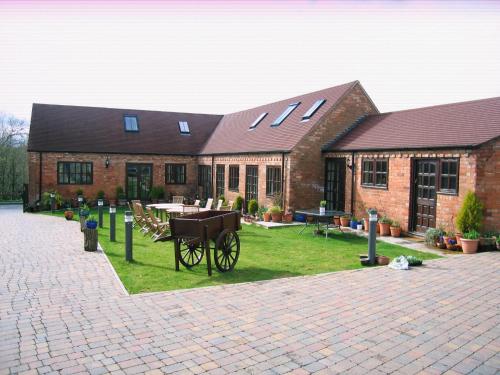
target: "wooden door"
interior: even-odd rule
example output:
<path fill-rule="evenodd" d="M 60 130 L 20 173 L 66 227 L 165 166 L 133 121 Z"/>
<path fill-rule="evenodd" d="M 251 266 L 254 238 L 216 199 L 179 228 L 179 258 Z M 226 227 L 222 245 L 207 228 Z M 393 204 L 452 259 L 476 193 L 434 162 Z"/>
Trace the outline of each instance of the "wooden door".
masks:
<path fill-rule="evenodd" d="M 152 165 L 150 164 L 126 163 L 126 195 L 129 200 L 137 200 L 146 201 L 150 199 L 150 196 L 149 196 L 152 184 Z"/>
<path fill-rule="evenodd" d="M 345 158 L 327 158 L 325 165 L 325 186 L 324 195 L 327 202 L 326 210 L 331 210 L 344 211 L 345 207 L 345 186 L 346 164 Z"/>
<path fill-rule="evenodd" d="M 413 164 L 414 169 L 413 174 L 414 178 L 413 197 L 412 208 L 413 206 L 413 229 L 418 232 L 424 232 L 429 228 L 435 228 L 436 224 L 436 201 L 437 197 L 436 193 L 437 173 L 437 161 L 434 159 L 416 159 Z"/>

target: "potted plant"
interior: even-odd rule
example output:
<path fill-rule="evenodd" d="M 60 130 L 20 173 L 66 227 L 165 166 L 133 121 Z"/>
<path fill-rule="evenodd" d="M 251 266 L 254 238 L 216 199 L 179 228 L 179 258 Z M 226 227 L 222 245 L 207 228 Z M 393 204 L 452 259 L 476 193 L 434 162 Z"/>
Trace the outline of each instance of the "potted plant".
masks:
<path fill-rule="evenodd" d="M 447 246 L 445 246 L 443 238 L 444 232 L 442 229 L 434 228 L 429 228 L 425 233 L 425 243 L 429 246 L 436 246 L 441 248 L 445 248 Z"/>
<path fill-rule="evenodd" d="M 350 217 L 349 215 L 344 215 L 340 217 L 340 222 L 342 227 L 349 227 Z"/>
<path fill-rule="evenodd" d="M 363 225 L 363 227 L 365 232 L 369 232 L 369 220 L 365 218 L 362 219 Z"/>
<path fill-rule="evenodd" d="M 350 222 L 350 228 L 353 229 L 357 229 L 358 222 L 356 217 L 353 216 Z"/>
<path fill-rule="evenodd" d="M 281 207 L 275 205 L 270 207 L 269 212 L 271 214 L 272 220 L 273 222 L 278 223 L 282 221 L 282 212 Z"/>
<path fill-rule="evenodd" d="M 483 218 L 483 214 L 484 206 L 474 192 L 468 191 L 465 196 L 461 207 L 458 213 L 456 221 L 456 226 L 460 232 L 465 235 L 466 232 L 470 232 L 473 230 L 479 233 Z"/>
<path fill-rule="evenodd" d="M 55 195 L 54 196 L 54 209 L 58 209 L 58 208 L 62 203 L 63 200 L 61 194 L 54 190 L 52 191 L 48 191 L 43 193 L 42 196 L 42 204 L 46 209 L 51 210 L 52 199 L 51 194 Z"/>
<path fill-rule="evenodd" d="M 77 199 L 77 200 L 79 203 L 79 204 L 83 203 L 84 199 L 83 193 L 84 195 L 84 193 L 82 188 L 78 188 L 75 193 L 76 193 Z"/>
<path fill-rule="evenodd" d="M 322 200 L 321 202 L 320 200 L 320 204 L 319 211 L 320 215 L 325 215 L 326 208 L 327 202 L 326 200 Z"/>
<path fill-rule="evenodd" d="M 266 207 L 262 206 L 260 206 L 257 211 L 257 214 L 258 220 L 263 221 L 264 221 L 264 215 L 267 211 Z"/>
<path fill-rule="evenodd" d="M 85 224 L 84 233 L 84 251 L 96 251 L 97 249 L 98 238 L 97 229 L 97 222 L 94 216 L 90 215 L 87 219 Z"/>
<path fill-rule="evenodd" d="M 85 225 L 86 218 L 89 216 L 90 212 L 89 206 L 87 204 L 83 204 L 80 209 L 79 212 L 79 218 L 81 231 L 83 231 L 84 230 L 86 226 Z"/>
<path fill-rule="evenodd" d="M 93 215 L 89 215 L 86 220 L 86 228 L 89 229 L 96 229 L 97 227 L 97 221 Z"/>
<path fill-rule="evenodd" d="M 340 226 L 341 224 L 340 217 L 338 216 L 334 216 L 333 219 L 333 224 L 337 226 Z"/>
<path fill-rule="evenodd" d="M 65 219 L 69 221 L 73 219 L 74 213 L 71 209 L 66 209 L 64 213 Z"/>
<path fill-rule="evenodd" d="M 379 221 L 380 231 L 380 235 L 383 236 L 389 236 L 391 232 L 390 231 L 390 227 L 393 221 L 386 216 L 383 216 Z"/>
<path fill-rule="evenodd" d="M 472 230 L 463 234 L 462 243 L 462 249 L 464 254 L 473 254 L 477 252 L 479 241 L 480 233 L 473 229 Z"/>
<path fill-rule="evenodd" d="M 491 232 L 486 232 L 481 235 L 479 239 L 479 250 L 482 251 L 490 251 L 495 249 L 496 247 L 496 234 L 497 233 L 489 231 Z"/>
<path fill-rule="evenodd" d="M 256 200 L 254 199 L 253 199 L 248 202 L 248 212 L 251 216 L 255 216 L 258 210 L 258 204 Z"/>
<path fill-rule="evenodd" d="M 401 227 L 399 222 L 397 221 L 393 221 L 390 226 L 390 232 L 392 237 L 400 237 L 401 235 Z"/>
<path fill-rule="evenodd" d="M 118 200 L 118 205 L 120 206 L 124 206 L 127 204 L 126 197 L 124 190 L 122 186 L 117 186 L 115 190 L 116 199 Z"/>
<path fill-rule="evenodd" d="M 282 221 L 285 223 L 292 223 L 293 219 L 293 213 L 289 210 L 287 210 L 282 216 Z"/>
<path fill-rule="evenodd" d="M 153 188 L 152 186 L 150 193 L 150 197 L 153 203 L 159 203 L 157 202 L 161 199 L 164 199 L 165 195 L 165 190 L 163 186 L 154 186 Z"/>
<path fill-rule="evenodd" d="M 269 210 L 266 210 L 263 214 L 263 218 L 264 222 L 270 222 L 271 220 L 271 212 L 270 214 Z"/>
<path fill-rule="evenodd" d="M 362 221 L 358 221 L 357 226 L 357 230 L 361 231 L 362 229 L 363 231 L 363 223 Z"/>
<path fill-rule="evenodd" d="M 378 265 L 388 265 L 390 261 L 390 258 L 386 256 L 381 255 L 377 255 L 376 257 L 376 261 Z"/>
<path fill-rule="evenodd" d="M 233 204 L 233 205 L 232 209 L 235 211 L 241 212 L 243 207 L 243 197 L 239 195 L 240 196 L 237 196 Z"/>

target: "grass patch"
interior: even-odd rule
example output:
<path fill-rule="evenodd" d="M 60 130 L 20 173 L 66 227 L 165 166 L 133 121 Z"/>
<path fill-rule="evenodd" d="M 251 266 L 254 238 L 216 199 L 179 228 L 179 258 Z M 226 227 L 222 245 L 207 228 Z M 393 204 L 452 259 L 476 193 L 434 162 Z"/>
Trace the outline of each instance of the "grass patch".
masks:
<path fill-rule="evenodd" d="M 109 242 L 109 214 L 106 207 L 104 217 L 104 228 L 99 231 L 99 241 L 128 291 L 134 293 L 161 291 L 280 278 L 362 268 L 359 261 L 359 253 L 367 253 L 367 239 L 351 234 L 343 234 L 337 231 L 327 239 L 312 235 L 312 228 L 299 236 L 300 227 L 291 227 L 268 230 L 254 225 L 244 225 L 239 234 L 241 242 L 241 250 L 239 259 L 234 271 L 222 274 L 217 271 L 212 260 L 213 276 L 208 278 L 205 257 L 198 266 L 188 269 L 182 266 L 180 272 L 175 272 L 174 247 L 172 242 L 161 242 L 155 243 L 135 230 L 133 236 L 133 250 L 134 262 L 125 262 L 124 228 L 123 209 L 117 209 L 117 221 L 116 242 Z M 400 255 L 412 255 L 422 259 L 434 259 L 440 257 L 433 254 L 420 252 L 379 241 L 377 245 L 377 253 L 393 258 Z M 63 216 L 63 211 L 57 211 L 54 215 Z M 92 209 L 92 214 L 97 215 L 96 211 Z"/>

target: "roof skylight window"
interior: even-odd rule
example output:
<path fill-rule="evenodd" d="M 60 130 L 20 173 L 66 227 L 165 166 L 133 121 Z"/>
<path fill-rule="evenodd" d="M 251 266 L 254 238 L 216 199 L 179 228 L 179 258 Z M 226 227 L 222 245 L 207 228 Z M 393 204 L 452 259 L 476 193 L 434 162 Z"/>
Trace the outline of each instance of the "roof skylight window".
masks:
<path fill-rule="evenodd" d="M 190 134 L 190 131 L 189 126 L 187 121 L 179 121 L 179 129 L 181 134 Z"/>
<path fill-rule="evenodd" d="M 250 125 L 249 129 L 253 129 L 257 127 L 262 120 L 266 117 L 268 113 L 267 112 L 263 112 L 265 113 L 260 114 L 258 118 Z"/>
<path fill-rule="evenodd" d="M 124 121 L 125 131 L 130 132 L 138 132 L 139 130 L 138 121 L 137 116 L 133 115 L 125 115 L 124 117 Z"/>
<path fill-rule="evenodd" d="M 325 99 L 320 99 L 316 101 L 302 117 L 302 120 L 309 120 L 316 112 L 326 101 Z"/>
<path fill-rule="evenodd" d="M 272 126 L 279 126 L 297 107 L 300 103 L 301 102 L 296 102 L 298 103 L 293 103 L 288 106 L 285 110 L 271 125 Z"/>

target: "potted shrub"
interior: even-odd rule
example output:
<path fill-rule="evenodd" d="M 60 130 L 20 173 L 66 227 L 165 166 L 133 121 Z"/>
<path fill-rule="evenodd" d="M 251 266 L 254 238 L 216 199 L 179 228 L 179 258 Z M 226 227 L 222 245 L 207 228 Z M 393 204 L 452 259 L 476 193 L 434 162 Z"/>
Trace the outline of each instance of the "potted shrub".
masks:
<path fill-rule="evenodd" d="M 66 219 L 67 221 L 68 219 L 68 221 L 73 219 L 74 213 L 72 210 L 68 209 L 66 211 L 65 209 L 64 215 Z"/>
<path fill-rule="evenodd" d="M 117 201 L 118 199 L 118 205 L 121 206 L 125 206 L 127 203 L 126 196 L 124 192 L 124 190 L 122 186 L 117 186 L 115 190 L 116 196 Z"/>
<path fill-rule="evenodd" d="M 164 199 L 165 195 L 165 190 L 163 186 L 154 186 L 153 188 L 152 186 L 150 193 L 150 197 L 153 203 L 159 203 L 157 202 L 161 199 Z"/>
<path fill-rule="evenodd" d="M 342 227 L 349 227 L 350 217 L 349 215 L 344 215 L 340 217 L 340 222 Z"/>
<path fill-rule="evenodd" d="M 464 254 L 473 254 L 477 252 L 479 241 L 480 233 L 473 229 L 472 230 L 463 234 L 462 243 L 462 249 Z"/>
<path fill-rule="evenodd" d="M 399 222 L 397 221 L 393 221 L 390 226 L 390 232 L 392 237 L 400 237 L 401 235 L 401 227 Z"/>
<path fill-rule="evenodd" d="M 264 214 L 267 210 L 264 206 L 260 206 L 258 209 L 257 214 L 258 220 L 263 221 L 264 219 Z"/>
<path fill-rule="evenodd" d="M 89 215 L 86 220 L 86 228 L 89 229 L 96 229 L 97 227 L 97 221 L 93 215 Z"/>
<path fill-rule="evenodd" d="M 479 250 L 482 251 L 490 251 L 495 249 L 496 247 L 496 241 L 495 232 L 485 232 L 480 236 L 479 241 Z"/>
<path fill-rule="evenodd" d="M 391 232 L 390 231 L 390 227 L 392 223 L 392 220 L 385 216 L 383 216 L 379 221 L 380 231 L 380 235 L 383 236 L 389 236 Z"/>
<path fill-rule="evenodd" d="M 356 217 L 353 216 L 350 222 L 350 228 L 353 229 L 357 229 L 358 222 Z"/>
<path fill-rule="evenodd" d="M 289 210 L 287 210 L 286 213 L 284 213 L 282 217 L 282 221 L 285 223 L 291 223 L 293 220 L 293 213 Z"/>
<path fill-rule="evenodd" d="M 325 215 L 326 207 L 327 203 L 326 200 L 322 200 L 321 202 L 320 200 L 320 204 L 319 211 L 320 215 Z"/>
<path fill-rule="evenodd" d="M 233 204 L 233 210 L 236 211 L 241 212 L 243 207 L 243 197 L 239 195 L 240 196 L 237 196 Z"/>
<path fill-rule="evenodd" d="M 425 243 L 429 246 L 436 246 L 440 248 L 445 248 L 446 246 L 443 239 L 444 232 L 442 229 L 434 228 L 429 228 L 425 233 Z"/>
<path fill-rule="evenodd" d="M 271 220 L 271 212 L 270 214 L 269 210 L 266 210 L 263 214 L 263 218 L 264 222 L 270 222 Z"/>
<path fill-rule="evenodd" d="M 473 230 L 479 233 L 483 218 L 483 214 L 484 206 L 476 195 L 473 192 L 469 191 L 466 194 L 462 205 L 457 216 L 456 222 L 456 226 L 460 232 L 465 235 L 466 232 L 470 232 Z"/>
<path fill-rule="evenodd" d="M 253 199 L 248 202 L 248 212 L 251 216 L 255 216 L 258 210 L 258 204 L 256 200 L 254 199 Z"/>
<path fill-rule="evenodd" d="M 271 206 L 269 210 L 270 213 L 272 218 L 272 221 L 278 223 L 282 221 L 282 212 L 281 207 L 277 206 Z"/>

